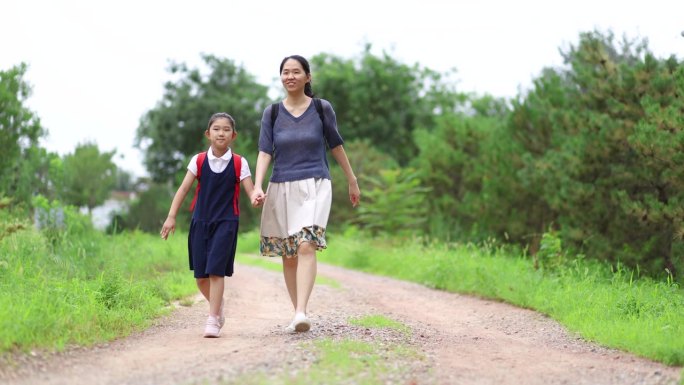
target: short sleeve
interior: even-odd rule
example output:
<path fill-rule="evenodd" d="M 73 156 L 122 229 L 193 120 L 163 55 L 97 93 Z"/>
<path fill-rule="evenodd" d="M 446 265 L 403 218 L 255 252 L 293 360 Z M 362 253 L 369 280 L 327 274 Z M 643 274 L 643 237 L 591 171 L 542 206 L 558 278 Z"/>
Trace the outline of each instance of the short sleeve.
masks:
<path fill-rule="evenodd" d="M 336 115 L 332 106 L 327 100 L 321 99 L 321 105 L 322 103 L 324 117 L 325 119 L 323 127 L 324 132 L 324 136 L 329 148 L 334 148 L 345 143 L 339 132 L 337 126 Z"/>
<path fill-rule="evenodd" d="M 261 151 L 270 155 L 273 155 L 273 128 L 271 124 L 271 105 L 269 105 L 264 111 L 262 115 L 260 132 L 258 146 L 259 151 Z"/>
<path fill-rule="evenodd" d="M 247 161 L 246 158 L 242 157 L 241 164 L 240 179 L 241 181 L 249 177 L 251 177 L 251 174 L 249 166 Z"/>
<path fill-rule="evenodd" d="M 189 163 L 187 168 L 193 175 L 197 176 L 197 160 L 198 154 L 197 154 L 193 156 Z"/>

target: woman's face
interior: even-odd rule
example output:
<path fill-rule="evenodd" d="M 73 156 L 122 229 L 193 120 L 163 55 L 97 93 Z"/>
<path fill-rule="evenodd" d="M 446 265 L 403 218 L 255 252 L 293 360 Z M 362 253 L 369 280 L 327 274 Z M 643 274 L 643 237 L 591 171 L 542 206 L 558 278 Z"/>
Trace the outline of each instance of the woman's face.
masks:
<path fill-rule="evenodd" d="M 310 74 L 306 74 L 304 69 L 300 62 L 295 59 L 289 59 L 284 63 L 281 75 L 281 81 L 288 93 L 301 91 L 303 92 L 305 86 L 310 80 Z"/>

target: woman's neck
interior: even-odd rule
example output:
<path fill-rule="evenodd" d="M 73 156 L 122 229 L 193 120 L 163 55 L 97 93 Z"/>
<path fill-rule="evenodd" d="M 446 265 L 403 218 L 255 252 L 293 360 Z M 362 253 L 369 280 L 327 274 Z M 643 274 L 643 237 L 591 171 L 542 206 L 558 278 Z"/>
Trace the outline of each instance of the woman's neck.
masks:
<path fill-rule="evenodd" d="M 308 102 L 309 98 L 310 97 L 306 96 L 303 92 L 299 93 L 289 93 L 285 100 L 284 101 L 287 105 L 294 106 L 299 106 L 304 104 Z"/>

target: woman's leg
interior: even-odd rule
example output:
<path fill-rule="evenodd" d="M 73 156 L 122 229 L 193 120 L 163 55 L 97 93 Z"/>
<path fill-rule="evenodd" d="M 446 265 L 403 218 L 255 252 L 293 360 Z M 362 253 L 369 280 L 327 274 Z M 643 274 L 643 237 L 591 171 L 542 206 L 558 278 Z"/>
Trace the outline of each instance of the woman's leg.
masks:
<path fill-rule="evenodd" d="M 316 247 L 313 243 L 305 242 L 300 245 L 298 249 L 296 276 L 296 293 L 295 312 L 306 314 L 308 301 L 314 285 L 317 272 Z"/>
<path fill-rule="evenodd" d="M 294 309 L 296 309 L 297 305 L 297 280 L 298 258 L 288 258 L 284 256 L 282 257 L 283 263 L 283 271 L 285 283 Z"/>

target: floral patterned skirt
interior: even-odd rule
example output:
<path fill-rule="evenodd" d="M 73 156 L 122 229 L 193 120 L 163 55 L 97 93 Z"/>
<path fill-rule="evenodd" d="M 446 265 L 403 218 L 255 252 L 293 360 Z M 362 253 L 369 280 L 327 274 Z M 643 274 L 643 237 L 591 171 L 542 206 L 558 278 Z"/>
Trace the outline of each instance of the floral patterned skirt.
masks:
<path fill-rule="evenodd" d="M 298 246 L 306 241 L 315 244 L 318 250 L 326 248 L 325 232 L 332 202 L 332 189 L 330 180 L 322 178 L 310 178 L 304 180 L 276 183 L 269 183 L 266 193 L 267 197 L 262 210 L 260 251 L 263 256 L 273 256 L 296 257 Z"/>

